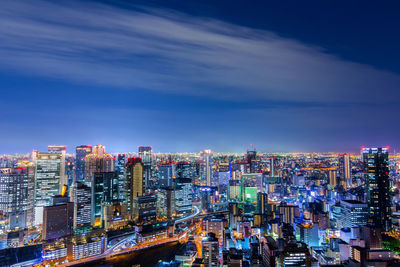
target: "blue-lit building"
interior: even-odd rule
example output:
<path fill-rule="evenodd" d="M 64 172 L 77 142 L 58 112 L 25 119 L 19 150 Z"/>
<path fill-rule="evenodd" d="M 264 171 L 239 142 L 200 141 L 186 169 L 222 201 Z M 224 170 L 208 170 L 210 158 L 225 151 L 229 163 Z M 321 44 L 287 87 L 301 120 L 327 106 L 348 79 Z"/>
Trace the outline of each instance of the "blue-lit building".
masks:
<path fill-rule="evenodd" d="M 168 164 L 163 164 L 158 167 L 158 181 L 159 187 L 165 188 L 168 187 L 172 187 L 173 185 L 173 170 L 172 165 Z"/>
<path fill-rule="evenodd" d="M 85 177 L 85 162 L 84 157 L 85 159 L 86 155 L 92 152 L 92 146 L 88 145 L 82 145 L 76 147 L 75 167 L 75 181 L 80 182 L 84 181 Z"/>

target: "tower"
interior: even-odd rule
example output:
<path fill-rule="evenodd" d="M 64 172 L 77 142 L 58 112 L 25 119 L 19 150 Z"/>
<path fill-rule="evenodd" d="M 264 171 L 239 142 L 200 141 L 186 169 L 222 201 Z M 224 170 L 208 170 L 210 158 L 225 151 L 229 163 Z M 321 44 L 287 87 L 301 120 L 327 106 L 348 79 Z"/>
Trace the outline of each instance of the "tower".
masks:
<path fill-rule="evenodd" d="M 380 228 L 387 231 L 391 228 L 391 204 L 390 187 L 388 161 L 389 160 L 388 153 L 388 147 L 382 148 L 362 148 L 362 155 L 364 167 L 364 172 L 366 184 L 366 189 L 367 203 L 369 207 L 369 217 L 368 222 L 372 224 L 377 228 Z"/>
<path fill-rule="evenodd" d="M 95 172 L 111 172 L 114 170 L 113 157 L 109 154 L 105 152 L 105 146 L 99 144 L 93 147 L 92 153 L 87 154 L 85 158 L 85 184 L 89 185 L 89 187 L 92 180 L 92 177 Z"/>
<path fill-rule="evenodd" d="M 141 158 L 133 157 L 135 158 L 132 158 L 128 159 L 127 166 L 126 168 L 128 177 L 127 176 L 128 181 L 129 193 L 130 191 L 129 198 L 129 206 L 131 213 L 133 213 L 135 209 L 135 202 L 137 197 L 139 197 L 143 196 L 144 192 L 143 174 L 144 166 Z"/>
<path fill-rule="evenodd" d="M 91 153 L 92 151 L 92 147 L 89 145 L 82 145 L 76 147 L 75 167 L 75 180 L 76 182 L 80 182 L 84 181 L 85 175 L 85 159 L 86 155 Z"/>
<path fill-rule="evenodd" d="M 43 152 L 33 151 L 32 156 L 35 168 L 35 224 L 41 224 L 43 219 L 43 207 L 51 204 L 52 197 L 60 194 L 62 186 L 66 184 L 67 180 L 65 174 L 65 160 L 66 146 L 48 146 L 48 152 Z"/>
<path fill-rule="evenodd" d="M 144 170 L 143 168 L 144 184 L 144 188 L 146 188 L 150 187 L 152 177 L 151 172 L 152 158 L 152 147 L 150 146 L 139 146 L 138 149 L 138 154 L 141 159 L 142 159 Z"/>

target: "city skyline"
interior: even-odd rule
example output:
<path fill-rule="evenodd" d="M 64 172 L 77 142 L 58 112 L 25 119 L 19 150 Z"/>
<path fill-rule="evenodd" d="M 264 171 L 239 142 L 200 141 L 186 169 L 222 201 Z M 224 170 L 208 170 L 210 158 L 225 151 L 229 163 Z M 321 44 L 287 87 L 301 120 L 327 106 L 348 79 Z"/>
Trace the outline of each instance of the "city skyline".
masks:
<path fill-rule="evenodd" d="M 134 151 L 138 145 L 151 144 L 160 152 L 195 151 L 208 147 L 216 151 L 239 152 L 245 150 L 249 144 L 257 144 L 259 151 L 341 151 L 356 152 L 360 146 L 390 146 L 396 149 L 400 144 L 395 133 L 400 129 L 393 121 L 399 114 L 396 103 L 399 93 L 397 89 L 400 79 L 397 63 L 400 57 L 397 51 L 400 38 L 391 31 L 400 25 L 395 13 L 396 8 L 371 6 L 367 2 L 364 6 L 335 4 L 330 6 L 313 1 L 309 8 L 290 8 L 283 4 L 257 3 L 245 6 L 233 2 L 211 1 L 185 3 L 157 1 L 87 1 L 53 2 L 6 1 L 0 13 L 2 39 L 0 46 L 0 78 L 2 82 L 2 95 L 0 102 L 3 112 L 2 126 L 8 130 L 0 132 L 0 151 L 5 154 L 31 151 L 32 147 L 43 148 L 52 143 L 60 143 L 72 147 L 81 144 L 106 144 L 112 151 Z M 370 127 L 371 121 L 379 121 L 383 127 Z M 357 21 L 353 21 L 353 14 L 357 14 Z"/>

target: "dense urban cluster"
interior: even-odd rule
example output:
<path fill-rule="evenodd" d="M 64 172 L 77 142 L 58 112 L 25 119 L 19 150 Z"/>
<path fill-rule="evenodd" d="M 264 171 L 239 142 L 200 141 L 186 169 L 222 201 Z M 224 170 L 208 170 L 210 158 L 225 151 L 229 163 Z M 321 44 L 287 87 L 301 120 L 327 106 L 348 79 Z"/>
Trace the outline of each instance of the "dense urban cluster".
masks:
<path fill-rule="evenodd" d="M 361 148 L 361 153 L 259 153 L 252 145 L 244 154 L 217 153 L 207 149 L 198 153 L 154 153 L 151 146 L 139 146 L 137 152 L 108 154 L 104 145 L 84 145 L 76 147 L 74 154 L 68 154 L 65 146 L 48 146 L 48 152 L 37 151 L 24 155 L 4 155 L 0 157 L 0 265 L 70 265 L 96 262 L 176 243 L 179 249 L 170 259 L 157 258 L 159 266 L 395 266 L 400 263 L 400 222 L 399 187 L 400 155 L 389 153 L 389 147 Z"/>

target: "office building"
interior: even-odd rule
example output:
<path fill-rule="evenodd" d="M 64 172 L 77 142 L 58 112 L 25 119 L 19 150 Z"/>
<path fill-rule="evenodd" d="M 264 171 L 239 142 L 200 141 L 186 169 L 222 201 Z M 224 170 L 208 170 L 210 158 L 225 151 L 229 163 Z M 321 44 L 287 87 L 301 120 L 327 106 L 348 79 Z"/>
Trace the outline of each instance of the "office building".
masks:
<path fill-rule="evenodd" d="M 346 153 L 344 154 L 340 154 L 339 157 L 339 168 L 340 184 L 345 188 L 347 188 L 351 186 L 352 185 L 351 170 L 350 154 Z"/>
<path fill-rule="evenodd" d="M 33 151 L 32 155 L 34 166 L 36 167 L 35 172 L 35 224 L 41 224 L 43 217 L 43 207 L 46 206 L 51 205 L 51 201 L 52 197 L 60 194 L 63 185 L 67 184 L 65 173 L 65 154 L 66 150 L 65 146 L 49 146 L 49 152 L 43 152 Z"/>
<path fill-rule="evenodd" d="M 118 187 L 120 199 L 122 201 L 128 203 L 129 194 L 128 185 L 129 184 L 127 179 L 126 170 L 125 165 L 126 167 L 126 155 L 124 154 L 118 154 L 115 159 L 114 167 L 114 171 L 117 173 L 119 186 Z"/>
<path fill-rule="evenodd" d="M 265 215 L 268 214 L 268 195 L 267 193 L 259 192 L 257 194 L 257 209 L 256 213 Z"/>
<path fill-rule="evenodd" d="M 144 187 L 145 189 L 150 187 L 152 184 L 152 171 L 151 167 L 152 163 L 152 147 L 150 146 L 139 146 L 138 149 L 138 154 L 141 159 L 142 159 L 143 165 L 143 171 Z"/>
<path fill-rule="evenodd" d="M 213 173 L 212 169 L 213 163 L 213 153 L 210 149 L 206 149 L 200 153 L 202 155 L 203 159 L 201 171 L 202 184 L 207 186 L 211 186 L 216 185 L 212 183 L 212 177 Z"/>
<path fill-rule="evenodd" d="M 111 204 L 114 202 L 119 200 L 118 189 L 118 176 L 116 172 L 96 172 L 93 174 L 92 187 L 91 186 L 92 194 L 92 225 L 97 226 L 95 227 L 101 226 L 103 219 L 102 209 L 103 205 L 107 204 Z"/>
<path fill-rule="evenodd" d="M 333 189 L 337 186 L 337 171 L 335 170 L 329 170 L 328 173 L 328 180 L 330 188 Z"/>
<path fill-rule="evenodd" d="M 283 222 L 286 223 L 293 224 L 294 222 L 294 218 L 299 216 L 299 207 L 295 205 L 292 205 L 282 201 L 279 205 L 278 208 L 278 210 L 279 214 L 283 215 Z"/>
<path fill-rule="evenodd" d="M 389 159 L 388 148 L 362 148 L 362 154 L 364 166 L 365 179 L 367 196 L 367 203 L 369 207 L 369 218 L 368 222 L 386 231 L 391 230 L 391 204 L 390 187 L 388 161 Z"/>
<path fill-rule="evenodd" d="M 175 205 L 176 213 L 180 215 L 187 213 L 190 213 L 192 210 L 192 180 L 189 178 L 179 178 L 175 179 Z"/>
<path fill-rule="evenodd" d="M 342 206 L 341 213 L 342 221 L 341 226 L 344 227 L 352 228 L 353 227 L 366 225 L 368 221 L 368 214 L 369 212 L 368 205 L 359 201 L 353 200 L 342 200 L 341 203 L 341 208 Z"/>
<path fill-rule="evenodd" d="M 156 221 L 157 215 L 157 199 L 156 195 L 148 195 L 144 196 L 141 196 L 136 198 L 137 204 L 137 222 L 140 224 L 146 223 L 150 223 Z"/>
<path fill-rule="evenodd" d="M 203 238 L 202 243 L 202 256 L 205 266 L 218 266 L 219 262 L 219 243 L 214 233 L 208 233 L 206 237 Z"/>
<path fill-rule="evenodd" d="M 195 171 L 190 161 L 179 161 L 181 162 L 177 162 L 175 168 L 175 174 L 176 178 L 195 178 Z"/>
<path fill-rule="evenodd" d="M 284 267 L 291 267 L 289 266 L 298 267 L 311 267 L 311 256 L 306 244 L 298 242 L 299 243 L 289 243 L 285 246 L 283 251 L 280 257 L 281 257 L 281 266 Z"/>
<path fill-rule="evenodd" d="M 163 188 L 168 187 L 172 187 L 173 185 L 173 170 L 172 165 L 168 164 L 163 164 L 158 167 L 158 181 L 159 187 Z"/>
<path fill-rule="evenodd" d="M 32 167 L 19 167 L 17 168 L 0 168 L 0 212 L 5 216 L 8 223 L 5 227 L 7 229 L 23 228 L 31 226 L 33 223 L 34 195 L 34 173 Z"/>
<path fill-rule="evenodd" d="M 81 182 L 76 182 L 72 188 L 72 199 L 74 203 L 74 229 L 90 226 L 92 218 L 91 211 L 92 213 L 92 205 L 91 201 L 92 197 L 91 188 Z"/>
<path fill-rule="evenodd" d="M 208 233 L 214 233 L 216 237 L 220 240 L 222 240 L 224 232 L 224 230 L 228 225 L 228 221 L 224 218 L 208 216 L 203 219 L 202 224 L 202 231 Z"/>
<path fill-rule="evenodd" d="M 129 210 L 133 213 L 135 209 L 136 199 L 138 197 L 140 197 L 144 195 L 144 191 L 143 174 L 144 166 L 141 158 L 137 158 L 135 157 L 129 159 L 127 164 L 126 166 L 127 178 L 129 189 L 129 197 L 128 206 Z"/>
<path fill-rule="evenodd" d="M 96 172 L 110 172 L 114 171 L 114 158 L 109 154 L 105 152 L 105 146 L 99 144 L 99 145 L 94 146 L 92 150 L 92 153 L 87 154 L 85 158 L 85 183 L 90 186 L 90 184 L 93 178 L 93 174 Z"/>
<path fill-rule="evenodd" d="M 249 168 L 250 168 L 249 172 L 252 173 L 256 172 L 257 164 L 256 159 L 257 161 L 257 153 L 255 147 L 251 147 L 251 148 L 247 150 L 246 158 Z"/>
<path fill-rule="evenodd" d="M 242 189 L 243 191 L 242 185 L 242 181 L 240 180 L 229 180 L 229 190 L 228 195 L 230 200 L 234 200 L 241 201 L 243 200 L 243 196 Z"/>
<path fill-rule="evenodd" d="M 75 181 L 78 182 L 84 182 L 85 180 L 85 157 L 92 152 L 92 146 L 88 145 L 82 145 L 76 147 L 75 164 Z"/>
<path fill-rule="evenodd" d="M 74 204 L 68 201 L 68 197 L 65 195 L 59 195 L 52 198 L 53 202 L 51 206 L 44 207 L 43 216 L 42 236 L 42 240 L 52 240 L 71 235 L 73 234 L 74 212 Z"/>

